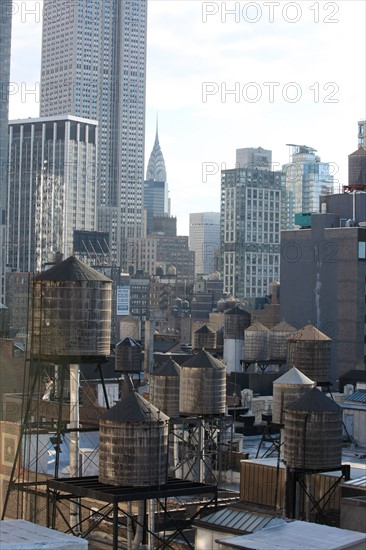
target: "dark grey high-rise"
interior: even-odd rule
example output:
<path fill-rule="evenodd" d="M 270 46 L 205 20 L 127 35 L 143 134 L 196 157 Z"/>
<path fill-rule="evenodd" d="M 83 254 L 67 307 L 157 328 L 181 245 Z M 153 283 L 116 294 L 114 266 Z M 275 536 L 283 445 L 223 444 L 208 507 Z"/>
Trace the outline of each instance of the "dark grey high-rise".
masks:
<path fill-rule="evenodd" d="M 5 298 L 5 237 L 6 233 L 5 229 L 6 191 L 7 160 L 8 140 L 8 118 L 9 96 L 10 66 L 11 40 L 12 12 L 12 0 L 1 0 L 0 9 L 0 303 L 4 302 Z"/>
<path fill-rule="evenodd" d="M 366 303 L 365 299 L 366 261 L 366 228 L 362 225 L 366 223 L 365 219 L 359 222 L 360 227 L 341 227 L 339 215 L 343 218 L 348 215 L 349 205 L 343 201 L 329 201 L 329 213 L 311 214 L 311 229 L 281 231 L 281 318 L 298 328 L 302 328 L 310 322 L 332 339 L 332 361 L 330 377 L 333 383 L 349 370 L 358 368 L 364 369 L 366 358 Z M 357 196 L 357 211 L 361 214 L 362 210 L 363 194 Z M 338 215 L 331 213 L 335 204 Z"/>
<path fill-rule="evenodd" d="M 146 62 L 147 0 L 67 0 L 59 4 L 53 0 L 44 0 L 41 89 L 41 117 L 68 114 L 97 120 L 99 124 L 98 159 L 99 176 L 98 191 L 98 226 L 101 231 L 109 231 L 112 255 L 120 265 L 126 264 L 125 249 L 126 238 L 140 238 L 142 229 L 142 211 L 144 156 Z"/>

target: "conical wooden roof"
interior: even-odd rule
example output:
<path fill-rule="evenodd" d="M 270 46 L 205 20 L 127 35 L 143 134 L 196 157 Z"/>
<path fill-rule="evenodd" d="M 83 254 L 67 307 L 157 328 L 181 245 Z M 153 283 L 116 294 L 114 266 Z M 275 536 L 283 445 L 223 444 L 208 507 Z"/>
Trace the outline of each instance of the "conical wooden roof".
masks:
<path fill-rule="evenodd" d="M 241 306 L 237 305 L 232 308 L 226 311 L 225 310 L 225 315 L 250 315 L 250 313 Z"/>
<path fill-rule="evenodd" d="M 204 325 L 195 331 L 195 334 L 214 334 L 214 331 L 209 327 L 206 324 Z"/>
<path fill-rule="evenodd" d="M 244 330 L 245 333 L 250 332 L 269 332 L 269 329 L 259 322 L 257 321 Z"/>
<path fill-rule="evenodd" d="M 160 376 L 175 377 L 179 377 L 180 375 L 180 366 L 170 357 L 167 361 L 158 367 L 152 374 L 153 375 Z"/>
<path fill-rule="evenodd" d="M 219 369 L 226 368 L 225 364 L 221 361 L 213 356 L 204 349 L 197 354 L 193 356 L 182 364 L 183 368 L 189 367 L 190 368 L 194 368 Z"/>
<path fill-rule="evenodd" d="M 366 156 L 366 149 L 363 147 L 359 147 L 358 149 L 349 155 L 348 156 L 348 157 L 359 156 Z"/>
<path fill-rule="evenodd" d="M 288 340 L 295 341 L 293 340 L 300 341 L 298 340 L 307 341 L 332 341 L 329 337 L 310 324 L 294 333 Z"/>
<path fill-rule="evenodd" d="M 137 393 L 134 390 L 130 379 L 127 375 L 122 384 L 120 401 L 113 407 L 104 413 L 101 418 L 103 420 L 109 420 L 121 423 L 134 422 L 156 422 L 169 420 L 169 417 L 167 416 Z"/>
<path fill-rule="evenodd" d="M 126 337 L 126 338 L 122 340 L 116 344 L 116 347 L 126 347 L 137 348 L 141 348 L 141 345 L 132 338 L 130 337 Z"/>
<path fill-rule="evenodd" d="M 79 259 L 74 256 L 70 256 L 70 257 L 46 271 L 39 274 L 35 277 L 35 280 L 54 281 L 99 281 L 112 282 L 110 279 L 101 273 L 80 261 Z"/>
<path fill-rule="evenodd" d="M 295 333 L 296 332 L 296 328 L 289 324 L 285 321 L 281 321 L 272 328 L 272 331 L 275 332 Z"/>
<path fill-rule="evenodd" d="M 284 385 L 313 385 L 316 383 L 310 379 L 299 370 L 295 367 L 293 367 L 273 382 L 273 384 Z"/>
<path fill-rule="evenodd" d="M 287 405 L 286 410 L 296 411 L 311 412 L 340 412 L 342 411 L 341 407 L 315 387 L 304 394 L 298 399 L 292 402 Z"/>

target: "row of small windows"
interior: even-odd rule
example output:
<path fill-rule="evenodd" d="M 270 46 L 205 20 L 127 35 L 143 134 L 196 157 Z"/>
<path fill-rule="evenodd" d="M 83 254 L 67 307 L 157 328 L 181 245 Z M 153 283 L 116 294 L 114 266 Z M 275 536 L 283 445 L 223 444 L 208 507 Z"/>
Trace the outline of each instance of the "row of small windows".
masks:
<path fill-rule="evenodd" d="M 247 191 L 247 196 L 248 198 L 259 199 L 263 199 L 267 200 L 269 199 L 273 200 L 274 198 L 279 201 L 279 195 L 280 195 L 279 191 L 271 191 L 267 190 L 255 189 L 248 188 Z"/>
<path fill-rule="evenodd" d="M 279 222 L 279 212 L 273 212 L 253 211 L 251 212 L 247 212 L 246 216 L 246 220 L 250 220 L 248 221 L 254 220 L 263 221 L 267 222 L 268 220 L 272 222 L 274 221 Z"/>
<path fill-rule="evenodd" d="M 265 233 L 264 234 L 260 233 L 248 232 L 247 237 L 247 241 L 253 243 L 278 243 L 280 242 L 279 235 L 276 235 Z"/>
<path fill-rule="evenodd" d="M 270 201 L 256 200 L 257 199 L 252 200 L 248 199 L 247 202 L 247 208 L 250 209 L 271 210 L 272 212 L 275 208 L 275 210 L 279 210 L 279 202 Z"/>
<path fill-rule="evenodd" d="M 279 232 L 280 228 L 279 227 L 279 223 L 257 222 L 253 221 L 255 222 L 247 222 L 247 231 L 272 232 Z"/>
<path fill-rule="evenodd" d="M 267 253 L 259 254 L 253 253 L 250 253 L 246 254 L 246 264 L 249 265 L 279 265 L 279 254 L 265 254 Z"/>

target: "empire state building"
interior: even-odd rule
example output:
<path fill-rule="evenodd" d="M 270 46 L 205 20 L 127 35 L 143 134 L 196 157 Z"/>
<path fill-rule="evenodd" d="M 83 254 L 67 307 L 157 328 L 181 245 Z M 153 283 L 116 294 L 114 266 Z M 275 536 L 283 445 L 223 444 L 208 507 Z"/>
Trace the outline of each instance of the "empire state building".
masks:
<path fill-rule="evenodd" d="M 147 8 L 147 0 L 68 0 L 64 1 L 44 0 L 42 48 L 41 91 L 40 116 L 72 115 L 98 120 L 98 230 L 109 232 L 112 257 L 122 267 L 126 261 L 126 238 L 140 238 L 142 229 L 145 114 Z"/>

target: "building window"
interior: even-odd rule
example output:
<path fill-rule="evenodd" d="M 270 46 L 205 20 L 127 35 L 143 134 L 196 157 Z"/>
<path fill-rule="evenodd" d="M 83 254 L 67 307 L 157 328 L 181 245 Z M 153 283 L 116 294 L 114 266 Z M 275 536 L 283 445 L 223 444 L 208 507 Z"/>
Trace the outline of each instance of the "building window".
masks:
<path fill-rule="evenodd" d="M 366 260 L 366 242 L 359 242 L 358 245 L 358 259 L 361 260 Z"/>

